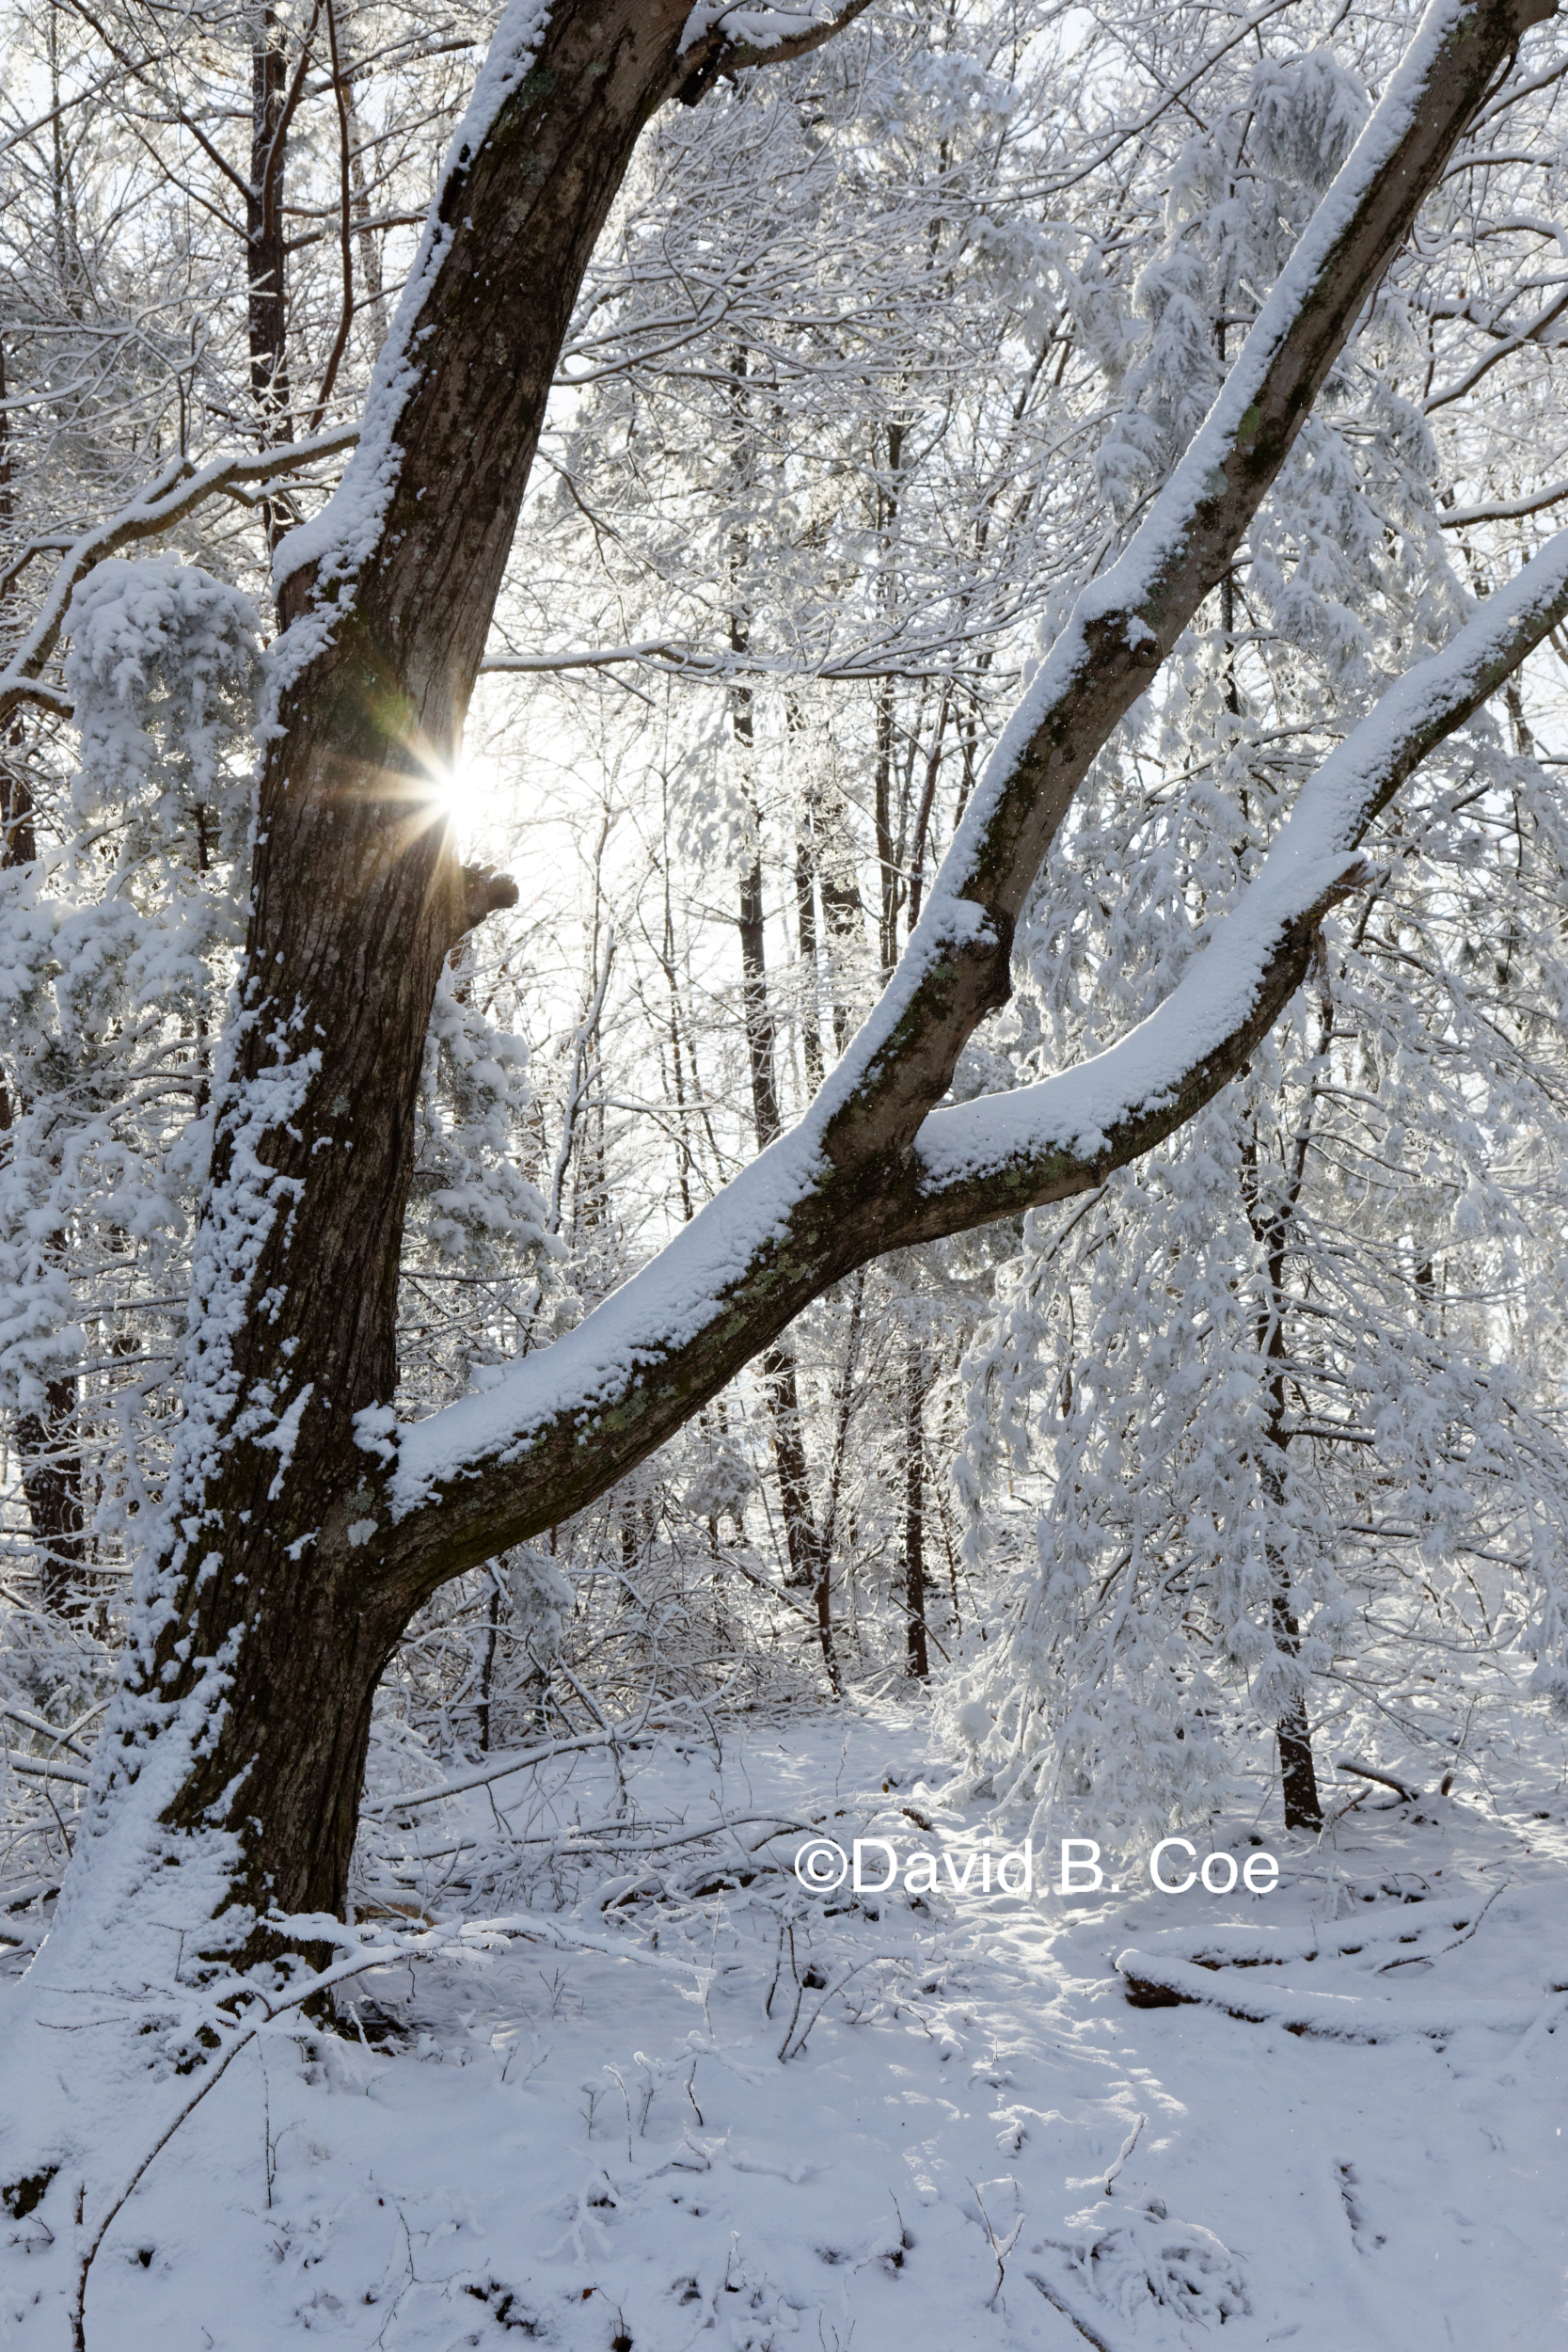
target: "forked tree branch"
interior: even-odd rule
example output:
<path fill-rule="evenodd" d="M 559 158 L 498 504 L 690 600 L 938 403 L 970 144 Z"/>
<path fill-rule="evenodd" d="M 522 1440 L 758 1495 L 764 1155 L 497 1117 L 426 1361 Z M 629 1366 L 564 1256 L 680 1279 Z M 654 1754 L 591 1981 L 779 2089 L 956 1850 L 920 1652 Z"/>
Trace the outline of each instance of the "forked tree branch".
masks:
<path fill-rule="evenodd" d="M 403 1431 L 388 1496 L 398 1518 L 384 1553 L 384 1572 L 406 1599 L 580 1507 L 662 1442 L 816 1295 L 872 1257 L 1088 1191 L 1178 1131 L 1240 1072 L 1307 975 L 1323 917 L 1338 899 L 1373 880 L 1355 854 L 1369 826 L 1423 759 L 1482 705 L 1568 612 L 1568 532 L 1560 533 L 1441 651 L 1402 677 L 1310 780 L 1256 876 L 1161 1007 L 1125 1039 L 1087 1063 L 1027 1089 L 934 1113 L 907 1152 L 889 1155 L 864 1180 L 834 1170 L 820 1150 L 827 1122 L 816 1113 L 749 1168 L 651 1264 L 562 1342 L 518 1365 L 500 1387 Z"/>
<path fill-rule="evenodd" d="M 846 0 L 847 4 L 828 18 L 802 21 L 797 30 L 766 41 L 751 40 L 729 30 L 730 20 L 757 13 L 738 7 L 724 8 L 711 28 L 681 53 L 671 92 L 683 103 L 694 107 L 716 81 L 748 69 L 772 66 L 797 59 L 827 44 L 866 10 L 872 0 Z M 802 12 L 780 8 L 773 11 L 783 21 Z"/>
<path fill-rule="evenodd" d="M 1239 1073 L 1307 976 L 1322 917 L 1337 900 L 1376 880 L 1354 854 L 1370 826 L 1424 758 L 1494 694 L 1568 612 L 1568 536 L 1561 532 L 1441 651 L 1400 678 L 1309 781 L 1255 878 L 1164 1002 L 1129 1036 L 1083 1066 L 1014 1092 L 936 1112 L 919 1132 L 911 1202 L 895 1239 L 900 1246 L 947 1234 L 1092 1188 L 1179 1130 Z"/>
<path fill-rule="evenodd" d="M 1297 983 L 1323 912 L 1348 885 L 1349 846 L 1291 910 L 1276 909 L 1253 984 L 1200 1056 L 1125 1101 L 1087 1143 L 1051 1128 L 968 1163 L 941 1152 L 979 1131 L 979 1107 L 926 1123 L 947 1090 L 962 1044 L 1010 993 L 1010 946 L 1017 915 L 1084 776 L 1230 562 L 1338 356 L 1470 118 L 1491 90 L 1523 30 L 1552 14 L 1551 0 L 1433 0 L 1396 75 L 1279 278 L 1201 430 L 1117 565 L 1085 592 L 992 756 L 906 953 L 874 1012 L 801 1123 L 754 1163 L 645 1269 L 567 1339 L 517 1367 L 502 1385 L 392 1438 L 382 1407 L 363 1426 L 393 1526 L 377 1525 L 381 1589 L 401 1610 L 455 1573 L 580 1508 L 653 1451 L 835 1279 L 884 1250 L 1078 1190 L 1166 1136 L 1233 1074 Z M 1482 678 L 1405 718 L 1386 791 L 1492 688 Z M 1524 621 L 1502 660 L 1505 675 L 1532 641 Z"/>

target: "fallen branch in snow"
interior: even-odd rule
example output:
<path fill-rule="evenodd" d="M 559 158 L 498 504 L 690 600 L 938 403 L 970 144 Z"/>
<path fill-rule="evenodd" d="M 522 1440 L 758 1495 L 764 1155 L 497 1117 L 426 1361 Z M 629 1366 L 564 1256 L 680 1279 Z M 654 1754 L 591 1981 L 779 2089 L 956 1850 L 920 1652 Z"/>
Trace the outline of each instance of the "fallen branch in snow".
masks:
<path fill-rule="evenodd" d="M 1105 2195 L 1111 2196 L 1113 2185 L 1128 2160 L 1147 2122 L 1147 2115 L 1141 2112 L 1137 2116 L 1132 2127 L 1124 2139 L 1117 2156 L 1108 2169 L 1105 2182 Z"/>
<path fill-rule="evenodd" d="M 1098 2352 L 1116 2352 L 1116 2347 L 1067 2300 L 1059 2290 L 1047 2282 L 1037 2271 L 1031 2270 L 1023 2274 L 1048 2302 L 1055 2308 Z"/>
<path fill-rule="evenodd" d="M 1396 1790 L 1401 1797 L 1408 1801 L 1417 1801 L 1424 1794 L 1420 1789 L 1382 1769 L 1369 1766 L 1353 1757 L 1341 1756 L 1334 1759 L 1337 1770 L 1357 1775 L 1368 1780 L 1381 1784 Z"/>
<path fill-rule="evenodd" d="M 1129 2003 L 1136 2007 L 1198 2006 L 1214 2009 L 1241 2022 L 1278 2025 L 1292 2034 L 1374 2043 L 1411 2035 L 1443 2039 L 1471 2026 L 1524 2033 L 1541 2014 L 1538 2001 L 1463 2000 L 1447 2003 L 1382 2000 L 1357 1995 L 1291 1989 L 1219 1990 L 1212 1972 L 1131 1948 L 1118 1955 L 1116 1965 L 1126 1981 Z"/>
<path fill-rule="evenodd" d="M 641 1718 L 636 1724 L 622 1727 L 615 1726 L 570 1739 L 553 1740 L 503 1757 L 440 1785 L 375 1802 L 362 1808 L 362 1819 L 377 1820 L 427 1805 L 487 1785 L 520 1771 L 534 1768 L 558 1756 L 613 1745 L 643 1728 Z"/>
<path fill-rule="evenodd" d="M 811 2032 L 830 1999 L 842 1991 L 863 1969 L 878 1961 L 889 1962 L 897 1956 L 885 1954 L 871 1954 L 850 1966 L 835 1982 L 828 1985 L 807 2022 L 797 2037 L 795 2027 L 810 1979 L 798 1979 L 798 1994 L 794 2010 L 778 2056 L 780 2062 L 784 2063 L 803 2051 Z"/>
<path fill-rule="evenodd" d="M 1382 1963 L 1376 1973 L 1390 1973 L 1397 1969 L 1416 1964 L 1432 1964 L 1435 1959 L 1456 1948 L 1472 1938 L 1494 1903 L 1513 1882 L 1506 1878 L 1493 1891 L 1473 1920 L 1462 1924 L 1464 1931 L 1456 1935 L 1455 1940 L 1433 1953 L 1412 1953 Z"/>
<path fill-rule="evenodd" d="M 1015 2246 L 1023 2227 L 1023 2215 L 1020 2215 L 1006 2237 L 999 2240 L 990 2220 L 977 2184 L 972 2182 L 970 2185 L 986 2230 L 998 2273 L 996 2284 L 986 2307 L 994 2312 L 1005 2281 L 1005 2260 Z"/>
<path fill-rule="evenodd" d="M 266 2033 L 293 2030 L 279 2024 L 365 1972 L 392 1961 L 477 1954 L 515 1938 L 550 1943 L 556 1948 L 630 1960 L 663 1974 L 703 1977 L 701 1965 L 562 1930 L 558 1923 L 525 1915 L 428 1929 L 412 1934 L 385 1933 L 367 1943 L 362 1933 L 329 1916 L 273 1916 L 267 1926 L 288 1941 L 335 1945 L 345 1956 L 274 1995 L 248 1977 L 214 1989 L 209 1997 L 208 2025 L 224 2045 L 200 2059 L 201 2076 L 89 2226 L 85 2217 L 86 2183 L 78 2185 L 76 2219 L 83 2242 L 69 2313 L 73 2352 L 86 2352 L 85 2302 L 91 2269 L 110 2227 L 155 2160 L 242 2053 Z M 249 2008 L 239 2019 L 222 2003 L 242 1998 Z M 181 1997 L 188 2001 L 192 1988 L 181 1986 Z"/>

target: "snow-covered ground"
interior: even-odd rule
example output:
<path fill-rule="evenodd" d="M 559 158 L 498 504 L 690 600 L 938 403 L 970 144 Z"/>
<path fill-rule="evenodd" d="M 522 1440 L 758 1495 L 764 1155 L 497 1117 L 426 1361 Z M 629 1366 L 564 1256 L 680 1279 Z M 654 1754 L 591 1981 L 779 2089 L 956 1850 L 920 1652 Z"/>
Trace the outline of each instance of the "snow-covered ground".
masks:
<path fill-rule="evenodd" d="M 1544 2346 L 1568 2341 L 1564 2065 L 1568 2043 L 1568 1801 L 1558 1758 L 1488 1801 L 1368 1797 L 1318 1845 L 1271 1836 L 1284 1877 L 1268 1896 L 1004 1894 L 812 1898 L 772 1868 L 745 1887 L 538 1915 L 538 1933 L 484 1956 L 384 1969 L 356 1995 L 370 2042 L 272 2040 L 244 2055 L 152 2163 L 92 2265 L 85 2325 L 90 2352 L 261 2352 L 310 2331 L 348 2347 L 425 2352 L 537 2340 L 577 2352 L 998 2347 L 1153 2352 L 1208 2343 L 1339 2351 Z M 866 1702 L 681 1755 L 667 1741 L 626 1759 L 636 1802 L 661 1819 L 781 1811 L 956 1855 L 986 1829 L 983 1807 L 941 1801 L 944 1770 L 919 1710 Z M 36 2302 L 38 2220 L 7 2222 L 0 2268 L 0 2342 L 64 2343 L 58 2304 Z M 1135 1979 L 1205 1999 L 1135 2007 L 1117 1956 Z"/>

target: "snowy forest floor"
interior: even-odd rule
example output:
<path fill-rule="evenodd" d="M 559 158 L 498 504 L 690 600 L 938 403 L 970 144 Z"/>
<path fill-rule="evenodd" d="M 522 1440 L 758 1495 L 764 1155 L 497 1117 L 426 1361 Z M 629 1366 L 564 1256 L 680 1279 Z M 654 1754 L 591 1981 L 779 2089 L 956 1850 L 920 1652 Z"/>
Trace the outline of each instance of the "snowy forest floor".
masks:
<path fill-rule="evenodd" d="M 772 1869 L 745 1888 L 538 1915 L 538 1936 L 469 1960 L 410 1963 L 365 1980 L 356 2005 L 371 2040 L 279 2039 L 245 2053 L 152 2164 L 98 2255 L 86 2301 L 89 2352 L 260 2352 L 309 2331 L 361 2352 L 436 2352 L 539 2340 L 571 2352 L 794 2352 L 1029 2345 L 1050 2352 L 1164 2352 L 1212 2342 L 1325 2348 L 1543 2345 L 1565 2341 L 1564 2058 L 1568 2058 L 1568 1805 L 1558 1757 L 1492 1801 L 1367 1799 L 1317 1842 L 1270 1836 L 1284 1877 L 1267 1897 L 1112 1893 L 1070 1901 L 1046 1891 L 811 1898 Z M 990 1832 L 982 1806 L 953 1804 L 920 1707 L 865 1700 L 682 1753 L 666 1741 L 625 1759 L 636 1801 L 663 1819 L 784 1808 L 832 1830 L 958 1852 Z M 0 2342 L 42 2345 L 59 2328 L 34 2299 L 24 2221 L 0 2254 Z M 1131 1947 L 1145 1956 L 1142 1978 L 1203 2000 L 1138 2008 L 1115 1960 Z"/>

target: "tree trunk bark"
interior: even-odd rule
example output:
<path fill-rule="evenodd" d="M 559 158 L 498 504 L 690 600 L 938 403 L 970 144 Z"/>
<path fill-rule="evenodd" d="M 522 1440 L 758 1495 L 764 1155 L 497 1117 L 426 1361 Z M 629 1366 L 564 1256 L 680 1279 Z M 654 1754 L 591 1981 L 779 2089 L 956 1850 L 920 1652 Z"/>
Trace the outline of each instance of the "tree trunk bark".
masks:
<path fill-rule="evenodd" d="M 73 1376 L 48 1381 L 42 1412 L 18 1415 L 14 1435 L 40 1569 L 40 1591 L 46 1609 L 71 1618 L 87 1614 L 92 1596 L 83 1578 L 86 1547 L 82 1465 L 73 1434 L 79 1385 Z M 0 870 L 31 866 L 37 856 L 34 800 L 27 768 L 25 725 L 19 715 L 8 725 L 0 751 Z M 4 340 L 0 337 L 0 529 L 8 532 L 15 522 L 15 490 Z M 8 1152 L 14 1107 L 10 1084 L 0 1075 L 0 1154 Z"/>
<path fill-rule="evenodd" d="M 1284 1171 L 1280 1193 L 1266 1216 L 1260 1215 L 1256 1142 L 1243 1175 L 1250 1220 L 1265 1250 L 1264 1359 L 1272 1368 L 1267 1386 L 1268 1411 L 1259 1480 L 1270 1515 L 1277 1519 L 1285 1506 L 1289 1438 L 1286 1422 L 1287 1306 L 1286 1276 L 1290 1232 L 1304 1182 L 1316 1095 L 1315 1086 L 1291 1147 L 1291 1164 Z M 1305 1693 L 1298 1689 L 1288 1697 L 1276 1720 L 1285 1826 L 1320 1830 L 1322 1815 Z M 1294 1669 L 1301 1653 L 1301 1631 L 1291 1598 L 1290 1571 L 1283 1546 L 1271 1541 L 1264 1547 L 1271 1583 L 1271 1623 L 1276 1653 Z M 1332 1029 L 1332 1002 L 1324 990 L 1319 1052 L 1324 1051 Z"/>
<path fill-rule="evenodd" d="M 251 388 L 261 447 L 287 443 L 293 439 L 292 399 L 287 355 L 287 265 L 284 199 L 288 121 L 287 52 L 277 10 L 265 6 L 256 22 L 252 50 L 252 128 L 246 202 L 247 327 Z M 262 522 L 270 550 L 275 550 L 286 526 L 286 516 L 270 500 L 262 502 Z"/>
<path fill-rule="evenodd" d="M 475 152 L 448 178 L 441 209 L 449 246 L 407 343 L 413 373 L 397 422 L 403 462 L 379 532 L 380 557 L 358 572 L 350 609 L 325 608 L 331 630 L 284 694 L 261 780 L 252 911 L 240 996 L 245 1009 L 218 1117 L 187 1389 L 209 1441 L 187 1466 L 183 1508 L 165 1555 L 166 1603 L 156 1637 L 133 1667 L 133 1688 L 166 1708 L 206 1708 L 207 1731 L 164 1821 L 175 1833 L 227 1825 L 238 1843 L 230 1900 L 253 1910 L 342 1912 L 374 1688 L 409 1615 L 409 1596 L 378 1577 L 381 1529 L 355 1417 L 395 1395 L 394 1322 L 402 1229 L 412 1168 L 416 1094 L 431 1004 L 444 959 L 486 905 L 451 853 L 443 799 L 577 287 L 647 116 L 671 83 L 686 8 L 612 0 L 554 8 L 537 53 Z M 277 334 L 281 280 L 255 244 L 259 388 L 273 412 L 287 398 Z M 279 597 L 287 621 L 310 612 L 314 579 L 295 572 Z M 270 41 L 257 51 L 259 137 L 277 75 Z M 219 1654 L 230 1660 L 223 1699 L 207 1689 Z"/>
<path fill-rule="evenodd" d="M 1323 1817 L 1305 1698 L 1298 1695 L 1288 1703 L 1277 1719 L 1276 1733 L 1280 1761 L 1285 1827 L 1321 1830 Z M 1273 1603 L 1274 1637 L 1281 1653 L 1291 1658 L 1300 1652 L 1300 1630 L 1285 1593 L 1276 1589 Z"/>
<path fill-rule="evenodd" d="M 23 1486 L 30 1515 L 42 1598 L 47 1609 L 64 1618 L 82 1618 L 89 1613 L 93 1596 L 87 1570 L 87 1542 L 81 1460 L 74 1432 L 79 1386 L 73 1376 L 66 1376 L 47 1383 L 43 1413 L 20 1415 L 15 1432 Z"/>
<path fill-rule="evenodd" d="M 814 861 L 808 813 L 803 807 L 799 815 L 796 845 L 795 882 L 800 961 L 801 973 L 801 1025 L 807 1093 L 814 1098 L 822 1083 L 825 1072 L 819 1025 L 817 948 Z"/>
<path fill-rule="evenodd" d="M 759 1150 L 768 1148 L 783 1132 L 777 1085 L 776 1031 L 768 997 L 762 862 L 762 826 L 751 770 L 754 738 L 752 690 L 742 687 L 736 691 L 733 726 L 742 771 L 741 787 L 752 828 L 752 854 L 741 877 L 738 915 L 742 973 L 742 1002 L 754 1131 Z M 764 1353 L 762 1368 L 785 1534 L 786 1584 L 802 1589 L 816 1580 L 817 1534 L 813 1511 L 793 1349 L 781 1340 Z M 738 604 L 731 616 L 731 644 L 736 652 L 746 651 L 750 637 Z M 832 1677 L 834 1666 L 829 1645 L 823 1653 Z M 744 358 L 736 362 L 737 373 L 744 377 Z"/>
<path fill-rule="evenodd" d="M 905 1375 L 905 1417 L 904 1448 L 905 1491 L 904 1596 L 907 1630 L 908 1671 L 911 1677 L 925 1681 L 929 1673 L 927 1619 L 927 1585 L 924 1547 L 925 1524 L 925 1369 L 924 1351 L 917 1337 L 911 1335 L 908 1343 Z"/>

